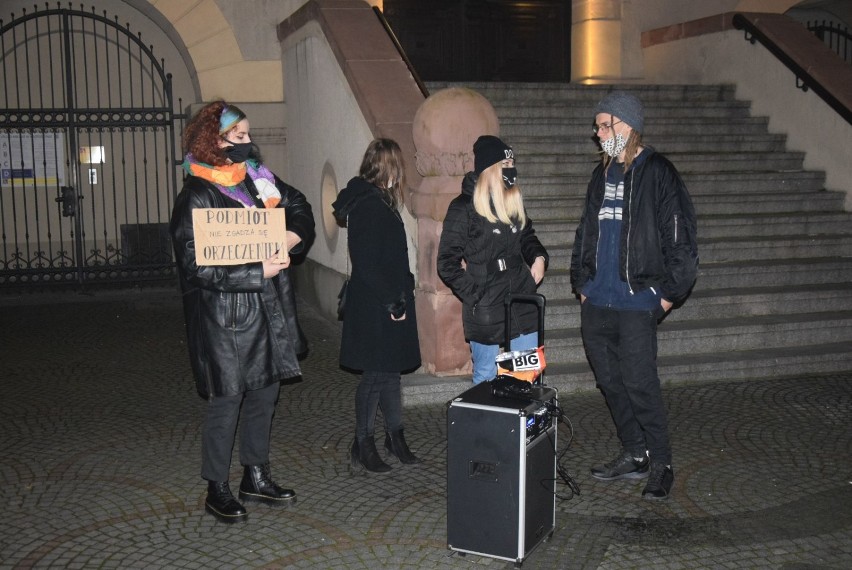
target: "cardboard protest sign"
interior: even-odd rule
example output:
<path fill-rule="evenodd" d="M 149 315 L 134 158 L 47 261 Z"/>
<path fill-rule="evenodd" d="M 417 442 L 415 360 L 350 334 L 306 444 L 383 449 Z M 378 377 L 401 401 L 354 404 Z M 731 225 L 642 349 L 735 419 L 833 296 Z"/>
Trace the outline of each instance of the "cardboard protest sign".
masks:
<path fill-rule="evenodd" d="M 288 256 L 286 232 L 285 210 L 281 208 L 264 209 L 250 208 L 197 208 L 192 211 L 197 266 L 220 265 L 234 265 L 265 260 L 277 253 L 281 260 L 286 260 Z"/>

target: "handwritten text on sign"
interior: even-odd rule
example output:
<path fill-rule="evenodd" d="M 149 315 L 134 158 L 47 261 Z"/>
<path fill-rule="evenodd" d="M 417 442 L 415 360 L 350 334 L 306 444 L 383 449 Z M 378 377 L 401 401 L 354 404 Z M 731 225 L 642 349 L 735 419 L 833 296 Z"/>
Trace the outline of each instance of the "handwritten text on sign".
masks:
<path fill-rule="evenodd" d="M 193 210 L 193 226 L 197 265 L 234 265 L 265 260 L 277 253 L 282 260 L 287 258 L 285 209 L 281 208 L 266 209 L 226 208 L 200 208 Z"/>

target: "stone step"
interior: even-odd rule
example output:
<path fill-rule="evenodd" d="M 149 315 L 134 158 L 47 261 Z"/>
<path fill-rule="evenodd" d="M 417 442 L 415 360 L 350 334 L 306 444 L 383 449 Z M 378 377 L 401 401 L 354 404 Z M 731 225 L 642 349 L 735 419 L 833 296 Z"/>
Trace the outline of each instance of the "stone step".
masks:
<path fill-rule="evenodd" d="M 723 238 L 737 238 L 742 240 L 765 237 L 789 235 L 801 235 L 816 236 L 847 233 L 852 232 L 852 214 L 844 212 L 816 212 L 809 213 L 767 214 L 728 216 L 703 216 L 700 221 L 699 240 Z M 540 240 L 546 247 L 567 246 L 573 243 L 575 231 L 579 220 L 565 217 L 534 221 L 534 227 Z"/>
<path fill-rule="evenodd" d="M 793 192 L 781 194 L 759 194 L 734 196 L 730 195 L 715 195 L 696 193 L 690 193 L 700 222 L 703 216 L 712 215 L 738 215 L 744 212 L 757 212 L 763 214 L 772 214 L 802 212 L 813 212 L 842 211 L 845 196 L 843 192 L 825 191 L 818 192 Z"/>
<path fill-rule="evenodd" d="M 802 169 L 804 154 L 799 152 L 750 153 L 744 152 L 733 153 L 723 152 L 693 154 L 676 152 L 665 155 L 682 172 L 736 172 L 760 170 L 781 171 L 798 171 Z M 598 161 L 597 155 L 591 152 L 583 155 L 538 154 L 523 158 L 523 164 L 519 159 L 517 167 L 538 175 L 554 175 L 590 173 Z"/>
<path fill-rule="evenodd" d="M 573 244 L 576 228 L 578 224 L 578 220 L 557 219 L 544 221 L 535 222 L 534 227 L 537 237 L 544 246 L 550 250 L 550 248 L 569 247 Z"/>
<path fill-rule="evenodd" d="M 570 268 L 570 258 L 572 249 L 570 245 L 552 245 L 547 248 L 549 257 L 548 270 L 566 270 Z"/>
<path fill-rule="evenodd" d="M 696 287 L 702 289 L 775 287 L 845 283 L 852 282 L 852 258 L 816 258 L 812 257 L 792 260 L 786 259 L 720 263 L 709 263 L 703 260 L 699 266 Z M 567 269 L 559 269 L 550 267 L 538 291 L 551 300 L 571 297 L 570 277 Z"/>
<path fill-rule="evenodd" d="M 644 140 L 653 145 L 656 137 L 665 135 L 699 133 L 703 137 L 730 135 L 764 134 L 768 132 L 768 119 L 764 117 L 741 117 L 734 121 L 721 121 L 716 118 L 703 118 L 681 117 L 674 119 L 659 117 L 653 123 L 647 122 L 643 136 Z M 593 140 L 592 128 L 594 117 L 590 114 L 581 118 L 557 116 L 541 119 L 507 116 L 500 119 L 500 135 L 510 145 L 518 137 L 532 137 L 537 136 L 562 137 L 568 140 Z"/>
<path fill-rule="evenodd" d="M 650 125 L 658 118 L 664 117 L 669 120 L 683 117 L 735 121 L 750 116 L 750 103 L 734 100 L 718 102 L 702 102 L 698 106 L 676 101 L 660 101 L 645 104 L 644 115 L 646 123 Z M 594 111 L 597 100 L 582 103 L 545 100 L 525 103 L 488 98 L 498 116 L 530 119 L 575 118 L 591 122 L 594 117 Z"/>
<path fill-rule="evenodd" d="M 748 193 L 818 191 L 824 189 L 825 173 L 818 171 L 804 171 L 800 170 L 781 172 L 755 170 L 739 172 L 695 172 L 681 171 L 680 173 L 690 193 L 698 195 L 705 194 L 735 194 L 739 195 Z"/>
<path fill-rule="evenodd" d="M 710 85 L 684 84 L 658 85 L 584 85 L 569 83 L 486 82 L 457 82 L 435 81 L 426 83 L 430 93 L 449 87 L 465 87 L 476 91 L 490 100 L 505 100 L 528 101 L 546 100 L 567 101 L 589 101 L 594 104 L 615 88 L 631 91 L 646 102 L 667 101 L 682 102 L 686 100 L 692 103 L 722 101 L 734 101 L 736 87 L 730 84 Z"/>
<path fill-rule="evenodd" d="M 722 147 L 727 152 L 785 152 L 786 136 L 762 133 L 756 134 L 725 134 L 712 137 L 696 137 L 690 133 L 660 135 L 653 138 L 653 144 L 648 143 L 658 151 L 668 155 L 673 152 L 686 153 L 706 152 L 715 153 Z M 595 140 L 588 136 L 568 137 L 542 137 L 536 138 L 525 136 L 512 139 L 510 143 L 515 152 L 516 162 L 522 163 L 529 157 L 552 154 L 565 155 L 578 155 L 596 153 L 599 149 Z"/>
<path fill-rule="evenodd" d="M 832 234 L 809 236 L 768 236 L 744 238 L 707 238 L 700 234 L 698 246 L 700 260 L 704 263 L 715 263 L 775 260 L 785 260 L 792 264 L 803 258 L 810 258 L 814 251 L 819 251 L 821 255 L 841 257 L 852 252 L 852 233 L 846 234 Z M 573 234 L 567 233 L 562 235 L 568 242 L 548 244 L 549 269 L 568 269 L 570 265 L 570 258 L 573 245 Z M 541 234 L 546 239 L 550 237 L 546 231 Z"/>
<path fill-rule="evenodd" d="M 680 385 L 719 381 L 744 381 L 773 378 L 794 377 L 806 380 L 808 376 L 845 373 L 852 369 L 852 354 L 846 342 L 824 344 L 719 353 L 662 357 L 658 359 L 658 370 L 662 385 Z M 402 395 L 406 406 L 446 403 L 471 386 L 469 376 L 448 377 L 437 379 L 430 377 L 411 378 L 418 375 L 409 375 L 404 377 L 402 384 Z M 560 395 L 596 390 L 594 377 L 587 363 L 562 364 L 548 362 L 544 378 L 545 385 L 556 388 Z"/>
<path fill-rule="evenodd" d="M 658 358 L 658 370 L 662 384 L 689 384 L 725 380 L 746 380 L 790 376 L 803 377 L 809 375 L 848 372 L 852 367 L 852 354 L 847 343 L 828 343 L 789 347 L 746 350 L 732 352 L 704 353 L 697 355 L 683 355 L 662 357 Z M 553 386 L 562 394 L 595 389 L 594 378 L 587 362 L 569 364 L 553 363 L 549 362 L 544 376 L 546 385 Z"/>
<path fill-rule="evenodd" d="M 705 194 L 743 194 L 818 191 L 824 189 L 825 176 L 823 172 L 801 171 L 789 172 L 754 171 L 750 172 L 681 172 L 681 177 L 692 195 Z M 585 196 L 587 188 L 595 163 L 590 163 L 588 171 L 582 174 L 556 176 L 552 175 L 546 176 L 526 171 L 523 161 L 519 161 L 519 184 L 525 197 Z"/>
<path fill-rule="evenodd" d="M 704 288 L 698 283 L 686 303 L 677 309 L 678 319 L 682 321 L 688 320 L 707 319 L 720 315 L 756 316 L 773 314 L 788 315 L 796 313 L 828 313 L 834 311 L 852 311 L 852 282 L 812 284 L 776 287 L 713 289 Z"/>
<path fill-rule="evenodd" d="M 715 216 L 702 216 L 700 220 L 700 237 L 713 239 L 723 237 L 738 238 L 784 235 L 812 235 L 841 234 L 845 232 L 852 232 L 852 214 L 845 212 L 826 212 L 773 214 Z"/>
<path fill-rule="evenodd" d="M 694 193 L 691 197 L 699 219 L 699 228 L 701 217 L 706 216 L 740 215 L 744 212 L 754 211 L 765 215 L 803 212 L 808 213 L 834 211 L 842 210 L 845 194 L 838 192 L 823 191 L 821 192 L 792 192 L 781 194 L 762 194 L 734 196 L 730 194 L 710 195 Z M 584 196 L 567 196 L 565 197 L 529 197 L 523 201 L 528 214 L 536 224 L 544 221 L 578 218 L 585 199 Z"/>
<path fill-rule="evenodd" d="M 852 234 L 822 234 L 820 235 L 792 235 L 770 236 L 762 238 L 752 238 L 747 240 L 737 237 L 711 238 L 699 238 L 699 254 L 701 259 L 710 262 L 720 262 L 774 259 L 789 259 L 810 258 L 816 250 L 822 255 L 841 257 L 852 253 Z"/>
<path fill-rule="evenodd" d="M 745 350 L 792 347 L 802 344 L 817 344 L 843 342 L 852 343 L 852 311 L 836 311 L 812 313 L 779 314 L 680 321 L 675 310 L 658 327 L 659 356 L 694 355 L 711 352 L 735 352 Z M 573 327 L 566 329 L 554 329 L 546 328 L 545 339 L 546 354 L 549 361 L 564 363 L 580 363 L 586 360 L 579 328 Z"/>
<path fill-rule="evenodd" d="M 852 353 L 845 342 L 778 349 L 760 349 L 730 353 L 713 353 L 659 358 L 657 364 L 662 385 L 680 385 L 719 381 L 745 381 L 771 378 L 794 377 L 806 380 L 808 376 L 845 373 L 852 369 Z M 402 392 L 406 406 L 446 403 L 471 386 L 469 376 L 450 377 L 437 379 L 433 377 L 414 378 L 410 376 L 403 377 Z M 556 388 L 560 395 L 596 390 L 594 377 L 587 363 L 562 364 L 548 362 L 544 380 L 545 385 Z"/>
<path fill-rule="evenodd" d="M 752 316 L 776 314 L 817 313 L 836 311 L 852 311 L 852 283 L 834 283 L 817 285 L 813 284 L 779 287 L 715 289 L 714 290 L 702 289 L 700 281 L 687 301 L 675 312 L 678 321 L 710 319 L 720 315 L 731 315 Z M 580 328 L 580 302 L 572 295 L 568 298 L 548 298 L 546 308 L 546 339 L 548 330 Z"/>
<path fill-rule="evenodd" d="M 846 257 L 835 258 L 825 257 L 812 257 L 792 260 L 784 259 L 762 260 L 758 262 L 752 260 L 721 263 L 700 262 L 697 281 L 701 283 L 701 288 L 723 288 L 789 286 L 801 285 L 852 282 L 852 258 Z"/>

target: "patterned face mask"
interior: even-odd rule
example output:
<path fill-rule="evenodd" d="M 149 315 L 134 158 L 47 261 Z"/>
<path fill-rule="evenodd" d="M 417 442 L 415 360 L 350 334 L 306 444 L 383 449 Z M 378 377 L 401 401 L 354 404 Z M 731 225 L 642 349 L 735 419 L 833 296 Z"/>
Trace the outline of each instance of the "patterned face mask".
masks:
<path fill-rule="evenodd" d="M 620 132 L 616 135 L 606 140 L 599 141 L 604 152 L 611 157 L 614 158 L 620 155 L 627 145 L 627 140 Z"/>
<path fill-rule="evenodd" d="M 511 168 L 502 168 L 502 178 L 506 188 L 511 188 L 515 185 L 517 177 L 517 169 L 513 167 Z"/>

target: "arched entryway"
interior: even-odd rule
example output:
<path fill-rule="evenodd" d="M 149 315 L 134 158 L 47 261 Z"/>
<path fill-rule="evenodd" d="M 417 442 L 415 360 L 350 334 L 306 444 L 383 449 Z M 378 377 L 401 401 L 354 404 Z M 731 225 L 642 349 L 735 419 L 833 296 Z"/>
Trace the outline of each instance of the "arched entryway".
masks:
<path fill-rule="evenodd" d="M 178 162 L 181 110 L 194 96 L 185 85 L 176 96 L 172 74 L 162 54 L 170 50 L 152 44 L 139 30 L 143 26 L 107 12 L 67 7 L 23 10 L 0 24 L 0 222 L 0 287 L 40 284 L 71 284 L 79 286 L 100 282 L 138 281 L 169 278 L 174 268 L 166 224 L 179 180 Z M 179 57 L 171 58 L 179 73 L 188 76 Z"/>

